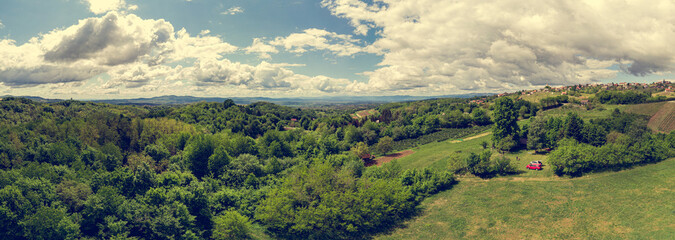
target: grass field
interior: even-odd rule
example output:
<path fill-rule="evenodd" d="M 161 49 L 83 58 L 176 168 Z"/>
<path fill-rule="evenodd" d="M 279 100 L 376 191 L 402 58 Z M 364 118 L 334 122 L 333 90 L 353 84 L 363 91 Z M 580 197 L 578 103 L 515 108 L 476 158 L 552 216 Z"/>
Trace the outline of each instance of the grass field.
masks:
<path fill-rule="evenodd" d="M 486 180 L 470 176 L 459 176 L 459 183 L 454 188 L 427 198 L 422 204 L 422 213 L 391 233 L 380 235 L 375 239 L 671 239 L 675 238 L 675 165 L 675 158 L 660 163 L 637 167 L 619 172 L 607 172 L 590 174 L 577 178 L 562 178 L 555 175 L 548 166 L 546 156 L 523 150 L 519 152 L 506 154 L 521 172 L 520 174 Z M 460 161 L 471 152 L 482 152 L 481 141 L 490 141 L 490 134 L 468 140 L 438 142 L 414 148 L 415 153 L 395 161 L 405 169 L 429 167 L 436 169 L 447 169 L 452 161 Z M 544 171 L 527 171 L 524 166 L 531 160 L 541 160 L 544 164 Z M 615 106 L 606 110 L 593 112 L 589 111 L 579 114 L 587 118 L 601 117 L 611 112 Z"/>
<path fill-rule="evenodd" d="M 350 115 L 352 118 L 359 119 L 379 113 L 377 110 L 373 109 L 368 109 L 370 110 L 365 110 L 359 111 L 355 113 Z"/>
<path fill-rule="evenodd" d="M 538 178 L 498 178 L 490 180 L 472 179 L 464 179 L 452 189 L 427 198 L 422 205 L 423 211 L 422 215 L 406 223 L 406 227 L 398 229 L 392 233 L 378 237 L 377 239 L 673 239 L 675 233 L 675 159 L 670 159 L 660 163 L 617 172 L 608 172 L 572 179 L 552 177 Z"/>
<path fill-rule="evenodd" d="M 658 112 L 667 102 L 657 102 L 655 103 L 636 104 L 634 105 L 627 105 L 624 110 L 628 112 L 633 113 L 650 116 L 652 116 Z"/>
<path fill-rule="evenodd" d="M 549 97 L 555 97 L 563 95 L 560 93 L 562 92 L 538 92 L 531 95 L 516 95 L 516 97 L 519 97 L 527 101 L 534 102 L 538 103 L 542 99 Z"/>

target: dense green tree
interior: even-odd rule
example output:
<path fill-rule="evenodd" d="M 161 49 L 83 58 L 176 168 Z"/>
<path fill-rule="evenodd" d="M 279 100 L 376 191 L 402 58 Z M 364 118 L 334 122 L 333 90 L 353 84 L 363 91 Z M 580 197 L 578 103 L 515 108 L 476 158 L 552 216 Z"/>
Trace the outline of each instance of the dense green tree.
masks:
<path fill-rule="evenodd" d="M 566 137 L 574 139 L 578 141 L 582 141 L 584 137 L 583 133 L 584 123 L 584 122 L 577 114 L 573 112 L 569 112 L 564 122 L 565 124 L 563 132 L 564 137 Z"/>
<path fill-rule="evenodd" d="M 79 225 L 73 221 L 70 218 L 63 209 L 58 209 L 42 206 L 33 214 L 24 218 L 20 223 L 24 230 L 24 236 L 28 239 L 46 240 L 49 239 L 76 239 L 80 234 Z"/>
<path fill-rule="evenodd" d="M 477 154 L 472 152 L 465 160 L 465 166 L 468 171 L 473 174 L 477 176 L 484 177 L 490 175 L 491 171 L 492 171 L 490 161 L 492 155 L 492 151 L 486 150 L 479 154 Z"/>
<path fill-rule="evenodd" d="M 501 97 L 503 98 L 498 98 L 495 102 L 493 114 L 494 125 L 492 134 L 493 142 L 497 142 L 505 138 L 509 137 L 513 137 L 518 135 L 519 128 L 517 122 L 517 115 L 513 102 L 510 98 L 506 97 Z"/>
<path fill-rule="evenodd" d="M 160 144 L 150 144 L 152 145 L 147 145 L 144 150 L 150 157 L 152 157 L 155 162 L 159 162 L 170 157 L 170 153 L 169 151 L 164 145 Z"/>
<path fill-rule="evenodd" d="M 213 174 L 213 177 L 218 177 L 226 170 L 226 166 L 230 163 L 231 159 L 225 147 L 220 145 L 208 159 L 208 168 L 211 174 Z"/>
<path fill-rule="evenodd" d="M 379 140 L 376 146 L 376 149 L 382 154 L 386 154 L 391 151 L 393 147 L 393 143 L 394 143 L 392 138 L 388 136 L 385 136 Z"/>
<path fill-rule="evenodd" d="M 606 135 L 608 134 L 604 127 L 600 125 L 596 124 L 585 124 L 583 128 L 583 133 L 582 131 L 583 138 L 583 142 L 590 144 L 597 147 L 600 146 L 604 145 L 606 141 Z"/>
<path fill-rule="evenodd" d="M 367 144 L 363 142 L 359 142 L 355 146 L 351 148 L 351 152 L 358 157 L 362 159 L 369 157 L 371 154 L 370 155 L 370 150 Z"/>
<path fill-rule="evenodd" d="M 215 217 L 213 221 L 214 223 L 214 227 L 212 237 L 214 239 L 220 240 L 229 239 L 247 239 L 251 238 L 251 224 L 248 218 L 242 215 L 235 211 L 226 211 Z"/>
<path fill-rule="evenodd" d="M 527 141 L 527 148 L 537 150 L 551 147 L 550 141 L 547 134 L 548 130 L 547 129 L 547 119 L 540 117 L 530 118 L 530 123 L 528 128 Z"/>
<path fill-rule="evenodd" d="M 196 177 L 200 178 L 206 175 L 209 171 L 208 165 L 209 161 L 209 157 L 213 154 L 215 148 L 215 144 L 211 136 L 205 135 L 195 135 L 190 141 L 187 145 L 183 155 L 186 165 L 192 172 Z"/>
<path fill-rule="evenodd" d="M 490 117 L 488 115 L 482 108 L 476 108 L 472 113 L 473 123 L 479 126 L 487 125 L 491 123 Z"/>
<path fill-rule="evenodd" d="M 364 234 L 381 231 L 383 227 L 388 227 L 411 214 L 415 206 L 412 195 L 399 182 L 378 179 L 362 178 L 357 179 L 351 174 L 344 174 L 329 164 L 322 164 L 304 168 L 299 168 L 283 180 L 283 184 L 278 188 L 271 190 L 267 198 L 262 201 L 256 212 L 255 218 L 264 225 L 277 236 L 285 238 L 310 239 L 345 239 L 362 238 Z"/>

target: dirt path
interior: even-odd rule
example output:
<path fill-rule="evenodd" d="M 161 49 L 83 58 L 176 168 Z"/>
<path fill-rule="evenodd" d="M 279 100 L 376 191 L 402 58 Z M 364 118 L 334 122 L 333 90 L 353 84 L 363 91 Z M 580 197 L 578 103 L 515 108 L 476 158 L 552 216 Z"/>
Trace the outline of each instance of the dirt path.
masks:
<path fill-rule="evenodd" d="M 455 140 L 451 141 L 451 143 L 457 143 L 474 139 L 489 135 L 490 134 L 493 132 L 486 132 L 481 134 L 480 134 L 463 139 Z"/>
<path fill-rule="evenodd" d="M 366 166 L 371 166 L 375 165 L 380 166 L 384 163 L 392 161 L 392 160 L 407 156 L 414 153 L 414 151 L 410 150 L 407 150 L 387 155 L 379 157 L 368 163 L 366 163 Z"/>

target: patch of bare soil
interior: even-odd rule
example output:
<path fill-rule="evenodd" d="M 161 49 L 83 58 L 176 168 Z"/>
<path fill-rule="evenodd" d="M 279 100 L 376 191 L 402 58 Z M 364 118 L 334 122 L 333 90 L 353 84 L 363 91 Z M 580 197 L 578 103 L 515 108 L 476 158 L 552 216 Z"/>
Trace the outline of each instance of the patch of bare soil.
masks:
<path fill-rule="evenodd" d="M 379 157 L 371 161 L 366 163 L 366 166 L 371 166 L 375 165 L 380 166 L 384 163 L 386 163 L 392 161 L 392 160 L 404 157 L 414 153 L 414 151 L 410 150 L 406 150 L 400 152 L 387 155 Z"/>

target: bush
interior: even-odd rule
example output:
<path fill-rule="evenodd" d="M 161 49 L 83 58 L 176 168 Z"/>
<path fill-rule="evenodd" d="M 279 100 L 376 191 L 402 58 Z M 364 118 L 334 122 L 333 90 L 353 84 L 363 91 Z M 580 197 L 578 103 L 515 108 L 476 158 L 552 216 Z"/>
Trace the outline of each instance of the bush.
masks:
<path fill-rule="evenodd" d="M 440 172 L 434 171 L 428 168 L 422 169 L 410 169 L 403 172 L 400 178 L 401 183 L 409 189 L 416 197 L 416 201 L 421 201 L 425 197 L 429 196 L 443 190 L 450 188 L 455 183 L 455 179 L 450 172 Z"/>
<path fill-rule="evenodd" d="M 352 173 L 340 171 L 329 164 L 325 163 L 306 167 L 298 168 L 283 180 L 283 184 L 278 188 L 272 189 L 257 209 L 255 216 L 259 221 L 278 237 L 282 238 L 305 239 L 346 239 L 363 238 L 365 234 L 375 233 L 393 225 L 412 214 L 416 205 L 413 196 L 400 182 L 382 179 L 364 178 L 356 178 Z"/>
<path fill-rule="evenodd" d="M 572 139 L 565 139 L 559 142 L 559 147 L 549 155 L 549 162 L 554 172 L 558 175 L 580 176 L 584 173 L 602 171 L 611 169 L 616 170 L 623 169 L 638 164 L 657 162 L 673 156 L 673 152 L 670 149 L 669 144 L 663 139 L 650 135 L 642 139 L 631 144 L 630 142 L 612 143 L 597 147 L 591 145 L 580 143 Z"/>
<path fill-rule="evenodd" d="M 499 156 L 492 161 L 493 173 L 500 175 L 506 175 L 511 174 L 516 172 L 516 168 L 511 164 L 511 160 L 507 157 L 503 156 Z"/>
<path fill-rule="evenodd" d="M 251 223 L 247 217 L 242 215 L 235 211 L 226 211 L 213 219 L 214 224 L 212 238 L 215 239 L 248 239 L 251 237 L 250 233 Z"/>

